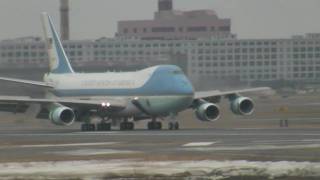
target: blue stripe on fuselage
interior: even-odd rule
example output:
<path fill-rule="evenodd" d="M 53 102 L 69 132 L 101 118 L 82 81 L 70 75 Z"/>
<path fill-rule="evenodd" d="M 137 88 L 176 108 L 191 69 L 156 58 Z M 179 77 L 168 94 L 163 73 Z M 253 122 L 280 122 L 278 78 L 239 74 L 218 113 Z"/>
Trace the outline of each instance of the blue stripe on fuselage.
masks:
<path fill-rule="evenodd" d="M 167 95 L 193 95 L 194 92 L 193 87 L 190 82 L 187 78 L 182 72 L 181 69 L 176 66 L 170 65 L 164 65 L 158 67 L 154 72 L 150 78 L 142 87 L 134 89 L 81 89 L 59 90 L 54 90 L 53 93 L 58 96 L 146 96 Z M 174 73 L 180 71 L 181 73 Z"/>

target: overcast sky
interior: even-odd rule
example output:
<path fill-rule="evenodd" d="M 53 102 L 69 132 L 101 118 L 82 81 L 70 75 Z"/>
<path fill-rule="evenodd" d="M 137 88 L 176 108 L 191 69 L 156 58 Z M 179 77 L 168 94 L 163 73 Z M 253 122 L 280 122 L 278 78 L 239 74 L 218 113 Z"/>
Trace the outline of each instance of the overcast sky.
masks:
<path fill-rule="evenodd" d="M 320 33 L 320 0 L 174 0 L 175 9 L 183 10 L 202 9 L 212 9 L 216 11 L 220 17 L 232 19 L 232 32 L 238 35 L 239 38 L 284 38 L 293 35 L 309 33 Z M 157 9 L 157 0 L 71 0 L 70 5 L 71 35 L 71 39 L 95 39 L 101 37 L 113 37 L 116 30 L 117 21 L 131 19 L 152 19 L 154 11 Z M 26 36 L 42 36 L 42 31 L 40 21 L 40 13 L 44 11 L 48 12 L 53 18 L 56 25 L 59 26 L 59 0 L 0 0 L 0 40 Z"/>

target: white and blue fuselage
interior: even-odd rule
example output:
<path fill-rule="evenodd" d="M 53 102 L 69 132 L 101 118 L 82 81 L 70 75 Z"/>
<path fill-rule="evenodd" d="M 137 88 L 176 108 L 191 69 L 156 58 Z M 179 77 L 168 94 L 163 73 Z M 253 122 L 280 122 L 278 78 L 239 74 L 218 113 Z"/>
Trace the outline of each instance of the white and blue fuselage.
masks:
<path fill-rule="evenodd" d="M 94 99 L 101 98 L 101 99 L 113 97 L 128 101 L 128 106 L 121 111 L 112 116 L 125 116 L 129 117 L 140 116 L 143 112 L 129 101 L 135 98 L 139 98 L 139 102 L 144 110 L 153 116 L 165 116 L 171 113 L 177 113 L 186 109 L 191 105 L 194 98 L 194 90 L 190 82 L 178 66 L 171 65 L 161 65 L 148 68 L 140 71 L 132 72 L 118 72 L 96 73 L 81 73 L 59 74 L 51 73 L 45 76 L 44 80 L 54 85 L 56 87 L 48 92 L 58 97 L 96 98 Z"/>

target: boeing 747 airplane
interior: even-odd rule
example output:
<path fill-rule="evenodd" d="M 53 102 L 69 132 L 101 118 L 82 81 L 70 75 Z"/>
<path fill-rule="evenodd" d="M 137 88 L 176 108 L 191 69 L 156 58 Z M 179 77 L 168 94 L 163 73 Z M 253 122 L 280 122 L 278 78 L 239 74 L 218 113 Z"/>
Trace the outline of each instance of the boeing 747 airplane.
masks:
<path fill-rule="evenodd" d="M 111 130 L 112 122 L 120 125 L 120 130 L 134 130 L 134 121 L 149 120 L 148 127 L 149 130 L 158 130 L 162 129 L 161 119 L 167 118 L 169 122 L 167 127 L 171 130 L 175 130 L 179 129 L 179 124 L 176 119 L 179 112 L 189 109 L 193 109 L 197 118 L 201 121 L 215 121 L 219 119 L 220 113 L 220 107 L 217 105 L 222 97 L 228 98 L 230 102 L 231 111 L 238 115 L 249 115 L 253 113 L 254 103 L 250 98 L 241 96 L 240 93 L 246 92 L 267 90 L 270 88 L 258 88 L 224 92 L 218 91 L 195 92 L 193 86 L 179 67 L 172 65 L 160 65 L 134 72 L 77 73 L 72 69 L 61 42 L 50 17 L 45 12 L 42 17 L 44 30 L 48 53 L 50 72 L 44 76 L 44 81 L 42 82 L 8 78 L 0 78 L 0 80 L 29 85 L 43 89 L 46 95 L 45 98 L 37 99 L 37 98 L 13 96 L 0 96 L 0 110 L 18 113 L 24 113 L 31 105 L 36 104 L 41 107 L 37 113 L 37 118 L 42 118 L 49 119 L 53 124 L 65 126 L 78 122 L 82 122 L 81 131 L 106 131 Z M 97 124 L 92 122 L 93 117 L 100 117 L 102 121 Z"/>

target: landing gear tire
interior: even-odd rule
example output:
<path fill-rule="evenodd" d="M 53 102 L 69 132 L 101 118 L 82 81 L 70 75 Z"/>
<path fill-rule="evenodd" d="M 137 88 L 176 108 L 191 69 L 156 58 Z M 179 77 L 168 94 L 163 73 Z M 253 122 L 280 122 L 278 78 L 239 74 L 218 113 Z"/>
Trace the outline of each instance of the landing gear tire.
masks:
<path fill-rule="evenodd" d="M 124 122 L 120 123 L 120 130 L 134 130 L 134 123 L 132 122 Z"/>
<path fill-rule="evenodd" d="M 174 124 L 174 130 L 179 130 L 180 126 L 179 128 L 179 123 L 177 122 L 175 123 Z"/>
<path fill-rule="evenodd" d="M 149 122 L 148 125 L 148 130 L 161 130 L 162 128 L 162 123 L 160 122 Z"/>
<path fill-rule="evenodd" d="M 101 123 L 97 124 L 97 131 L 110 131 L 111 129 L 111 123 Z"/>
<path fill-rule="evenodd" d="M 168 127 L 169 130 L 179 130 L 179 123 L 177 122 L 169 122 Z"/>
<path fill-rule="evenodd" d="M 86 132 L 90 132 L 95 131 L 95 127 L 96 129 L 95 124 L 87 123 L 85 123 L 81 125 L 81 131 Z"/>

